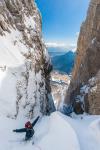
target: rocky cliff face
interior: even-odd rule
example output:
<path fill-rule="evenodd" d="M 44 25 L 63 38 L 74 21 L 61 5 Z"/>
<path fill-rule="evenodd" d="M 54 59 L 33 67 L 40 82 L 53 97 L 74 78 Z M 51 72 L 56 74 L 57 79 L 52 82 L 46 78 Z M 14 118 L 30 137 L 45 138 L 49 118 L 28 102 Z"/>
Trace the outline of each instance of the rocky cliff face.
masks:
<path fill-rule="evenodd" d="M 49 57 L 42 39 L 41 32 L 41 17 L 37 8 L 33 0 L 0 0 L 0 114 L 4 114 L 8 116 L 17 117 L 18 115 L 22 115 L 31 118 L 37 115 L 44 114 L 48 114 L 53 111 L 54 111 L 54 107 L 51 95 L 51 91 L 49 81 L 49 74 L 51 70 L 51 66 Z"/>
<path fill-rule="evenodd" d="M 72 79 L 66 98 L 65 102 L 68 103 L 72 102 L 73 103 L 74 103 L 76 111 L 77 112 L 79 113 L 81 109 L 77 109 L 79 106 L 80 105 L 75 102 L 81 101 L 80 102 L 84 101 L 84 110 L 89 113 L 94 114 L 100 114 L 100 77 L 99 79 L 100 71 L 100 0 L 91 0 L 87 14 L 87 18 L 86 19 L 83 23 L 81 27 L 80 33 L 78 41 L 77 50 L 77 54 L 76 61 L 73 72 Z M 82 88 L 83 90 L 85 86 L 86 87 L 85 91 L 82 92 Z M 86 90 L 88 86 L 88 93 Z M 96 90 L 91 90 L 94 89 Z"/>

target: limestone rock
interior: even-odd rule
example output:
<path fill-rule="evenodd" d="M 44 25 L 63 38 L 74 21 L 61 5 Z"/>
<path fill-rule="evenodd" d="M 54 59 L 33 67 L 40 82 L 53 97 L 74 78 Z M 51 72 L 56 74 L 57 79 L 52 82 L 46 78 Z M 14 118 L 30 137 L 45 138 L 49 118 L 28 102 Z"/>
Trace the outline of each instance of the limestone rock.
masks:
<path fill-rule="evenodd" d="M 77 55 L 75 64 L 74 69 L 72 74 L 72 78 L 70 86 L 67 94 L 65 99 L 65 103 L 75 102 L 75 97 L 76 99 L 77 95 L 80 95 L 80 91 L 81 87 L 88 84 L 89 79 L 90 79 L 93 77 L 97 76 L 98 73 L 100 69 L 100 0 L 91 0 L 87 14 L 87 16 L 86 20 L 82 24 L 78 41 L 77 48 Z M 100 107 L 100 101 L 98 97 L 99 93 L 99 89 L 97 87 L 97 97 L 93 98 L 94 99 L 92 102 L 92 95 L 88 93 L 86 97 L 87 97 L 85 101 L 87 101 L 86 104 L 89 102 L 88 108 L 86 112 L 93 114 L 98 114 L 99 111 L 96 109 L 97 105 L 96 103 L 98 103 L 98 107 Z"/>
<path fill-rule="evenodd" d="M 17 117 L 18 115 L 25 116 L 31 118 L 37 115 L 42 115 L 51 114 L 49 113 L 55 110 L 54 105 L 52 100 L 50 84 L 50 75 L 51 68 L 50 59 L 43 41 L 41 33 L 41 17 L 39 12 L 35 4 L 34 0 L 0 0 L 0 69 L 0 76 L 3 78 L 0 78 L 0 109 L 0 114 L 4 113 L 5 115 L 10 116 Z M 7 66 L 5 70 L 1 69 L 5 67 L 3 66 Z M 4 89 L 5 91 L 6 94 L 4 94 Z"/>

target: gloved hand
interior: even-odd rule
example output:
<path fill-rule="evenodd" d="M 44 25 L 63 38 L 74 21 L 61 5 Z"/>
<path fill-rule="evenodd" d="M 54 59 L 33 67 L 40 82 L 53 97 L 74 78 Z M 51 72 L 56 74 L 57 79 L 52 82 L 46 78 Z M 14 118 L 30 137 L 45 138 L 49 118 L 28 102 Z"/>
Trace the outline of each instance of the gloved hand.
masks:
<path fill-rule="evenodd" d="M 13 130 L 13 132 L 16 132 L 16 130 Z"/>

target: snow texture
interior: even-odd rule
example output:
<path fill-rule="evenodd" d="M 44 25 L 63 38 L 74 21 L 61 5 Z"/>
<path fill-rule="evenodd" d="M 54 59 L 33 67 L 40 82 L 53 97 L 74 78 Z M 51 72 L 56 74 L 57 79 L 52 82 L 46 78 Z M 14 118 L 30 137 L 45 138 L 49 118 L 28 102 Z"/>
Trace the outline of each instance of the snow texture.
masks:
<path fill-rule="evenodd" d="M 15 119 L 6 118 L 2 116 L 0 116 L 0 122 L 2 122 L 1 126 L 0 127 L 0 149 L 3 150 L 23 150 L 21 149 L 28 150 L 54 150 L 100 150 L 100 121 L 99 116 L 89 116 L 83 115 L 77 116 L 73 114 L 73 118 L 68 117 L 58 112 L 56 112 L 51 114 L 51 116 L 47 117 L 45 116 L 41 118 L 40 119 L 34 129 L 35 129 L 35 134 L 32 140 L 28 142 L 23 142 L 24 134 L 20 133 L 20 134 L 12 132 L 12 129 L 19 128 L 23 127 L 26 120 L 21 119 L 13 120 Z M 34 144 L 32 144 L 33 142 L 34 140 Z"/>

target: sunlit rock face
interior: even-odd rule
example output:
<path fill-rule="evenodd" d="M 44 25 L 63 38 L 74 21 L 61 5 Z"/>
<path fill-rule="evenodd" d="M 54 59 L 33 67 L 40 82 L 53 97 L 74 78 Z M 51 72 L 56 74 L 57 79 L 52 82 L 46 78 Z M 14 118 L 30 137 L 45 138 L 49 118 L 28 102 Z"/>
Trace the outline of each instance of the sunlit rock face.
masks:
<path fill-rule="evenodd" d="M 98 76 L 100 69 L 100 0 L 91 0 L 87 14 L 87 16 L 86 20 L 82 24 L 78 41 L 77 48 L 77 55 L 75 64 L 72 77 L 71 83 L 65 99 L 65 103 L 68 103 L 72 102 L 75 107 L 76 105 L 76 100 L 75 100 L 77 96 L 82 95 L 81 91 L 80 93 L 82 87 L 83 87 L 86 85 L 90 86 L 90 88 L 88 91 L 88 93 L 85 93 L 84 98 L 84 110 L 89 113 L 94 114 L 100 114 L 100 97 L 99 99 L 100 91 L 100 86 L 99 81 L 100 83 L 99 74 Z M 90 80 L 94 77 L 95 79 L 95 85 L 94 83 L 91 87 L 89 80 Z M 92 90 L 90 89 L 96 86 L 95 91 L 95 92 Z"/>
<path fill-rule="evenodd" d="M 41 36 L 41 17 L 37 8 L 33 0 L 1 0 L 0 3 L 0 114 L 3 114 L 9 117 L 26 116 L 24 117 L 32 118 L 35 116 L 43 114 L 43 115 L 50 114 L 55 108 L 52 100 L 49 77 L 49 74 L 52 68 L 48 54 Z"/>

